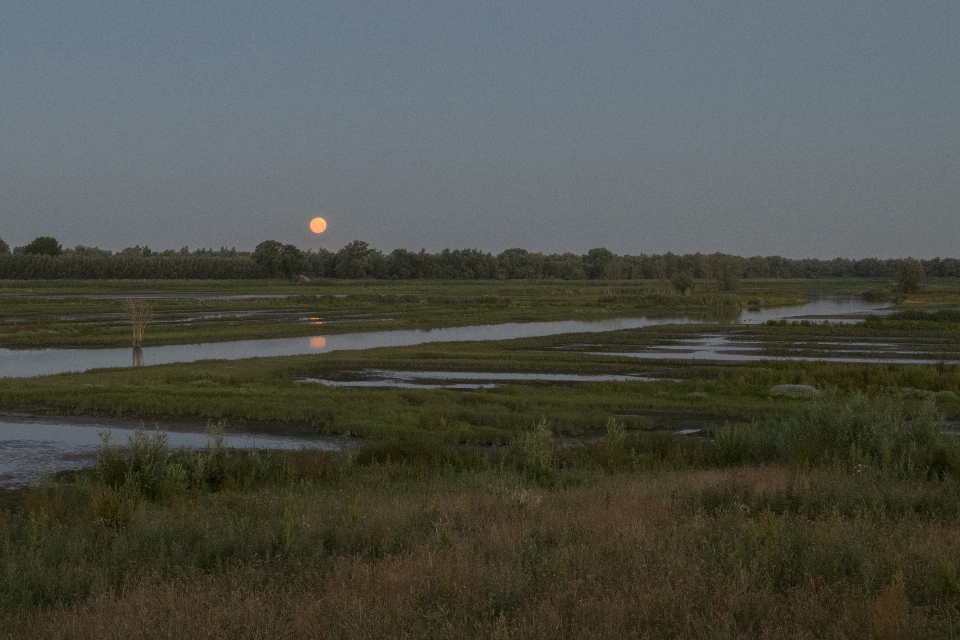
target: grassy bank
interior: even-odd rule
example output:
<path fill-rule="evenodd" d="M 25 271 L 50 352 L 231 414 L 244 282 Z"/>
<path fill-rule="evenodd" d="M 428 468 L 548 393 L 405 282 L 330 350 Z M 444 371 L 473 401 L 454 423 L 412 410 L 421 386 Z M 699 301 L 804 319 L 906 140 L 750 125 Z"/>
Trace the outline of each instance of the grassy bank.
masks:
<path fill-rule="evenodd" d="M 27 283 L 10 281 L 0 284 L 0 348 L 67 347 L 112 347 L 129 345 L 130 337 L 121 297 L 127 295 L 180 296 L 150 301 L 157 316 L 145 335 L 145 346 L 331 334 L 347 332 L 574 319 L 588 320 L 654 314 L 698 312 L 725 318 L 747 305 L 780 306 L 801 304 L 804 300 L 801 291 L 768 287 L 746 289 L 732 294 L 718 291 L 711 283 L 698 283 L 691 295 L 679 295 L 664 283 L 643 281 L 522 281 L 440 282 L 416 281 L 317 281 L 300 285 L 266 281 L 247 283 L 211 281 L 163 282 L 99 282 Z M 210 296 L 284 296 L 271 298 L 222 299 Z M 80 296 L 120 296 L 106 298 Z"/>
<path fill-rule="evenodd" d="M 151 301 L 157 316 L 145 335 L 145 346 L 338 334 L 349 332 L 575 319 L 590 320 L 646 315 L 703 314 L 718 320 L 734 317 L 742 308 L 802 305 L 805 291 L 858 295 L 870 293 L 910 310 L 960 306 L 960 283 L 950 278 L 930 283 L 920 294 L 891 295 L 889 282 L 860 279 L 832 279 L 824 280 L 747 280 L 736 292 L 721 292 L 712 281 L 697 282 L 689 295 L 679 295 L 664 281 L 314 281 L 298 285 L 281 281 L 0 281 L 0 347 L 10 348 L 127 346 L 130 342 L 129 324 L 123 312 L 123 296 L 132 295 L 171 296 Z M 281 296 L 227 299 L 222 296 Z M 901 324 L 900 329 L 914 330 L 919 327 Z"/>
<path fill-rule="evenodd" d="M 291 357 L 177 364 L 20 379 L 0 379 L 0 410 L 59 415 L 96 415 L 147 419 L 228 420 L 231 425 L 270 431 L 343 434 L 379 437 L 397 433 L 431 433 L 455 442 L 500 443 L 545 417 L 560 434 L 583 435 L 600 431 L 609 415 L 621 415 L 633 429 L 670 429 L 692 421 L 710 428 L 725 421 L 740 422 L 763 417 L 792 415 L 810 400 L 770 395 L 771 387 L 782 384 L 805 384 L 823 391 L 928 394 L 941 392 L 940 407 L 951 416 L 960 415 L 960 400 L 949 394 L 960 394 L 960 366 L 765 361 L 740 364 L 648 361 L 576 351 L 629 351 L 679 339 L 726 331 L 746 332 L 749 338 L 786 336 L 807 340 L 834 331 L 834 327 L 800 326 L 740 328 L 675 326 L 590 334 L 574 334 L 517 340 L 464 343 L 441 343 Z M 302 378 L 355 379 L 370 369 L 414 371 L 606 374 L 632 374 L 664 379 L 655 382 L 519 383 L 478 390 L 337 388 L 297 382 Z M 841 326 L 837 331 L 863 331 Z"/>
<path fill-rule="evenodd" d="M 687 437 L 628 435 L 612 420 L 603 440 L 572 447 L 553 440 L 545 423 L 496 450 L 452 448 L 422 443 L 383 442 L 341 455 L 311 451 L 283 454 L 227 453 L 213 446 L 203 453 L 168 455 L 159 439 L 144 434 L 129 455 L 106 449 L 95 471 L 4 494 L 0 516 L 0 637 L 34 637 L 623 637 L 947 637 L 960 631 L 960 490 L 956 440 L 938 434 L 939 418 L 929 405 L 916 414 L 895 401 L 857 397 L 847 402 L 818 404 L 797 418 L 818 426 L 815 438 L 798 435 L 785 445 L 759 422 L 751 440 L 723 431 L 716 445 Z M 766 442 L 763 467 L 742 459 Z M 923 460 L 941 459 L 937 472 Z"/>

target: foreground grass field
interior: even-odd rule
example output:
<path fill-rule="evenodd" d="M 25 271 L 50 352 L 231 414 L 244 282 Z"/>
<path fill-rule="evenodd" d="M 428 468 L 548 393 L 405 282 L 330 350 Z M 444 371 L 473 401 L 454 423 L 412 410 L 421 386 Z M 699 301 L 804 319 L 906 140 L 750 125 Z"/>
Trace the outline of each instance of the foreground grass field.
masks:
<path fill-rule="evenodd" d="M 940 419 L 930 403 L 910 414 L 893 398 L 855 398 L 817 403 L 795 420 L 720 431 L 716 443 L 677 436 L 629 437 L 614 420 L 601 440 L 570 447 L 552 438 L 545 423 L 523 434 L 512 446 L 490 450 L 381 443 L 344 453 L 232 454 L 215 447 L 196 454 L 167 455 L 161 437 L 141 435 L 128 456 L 105 448 L 96 471 L 4 494 L 0 515 L 0 636 L 13 638 L 236 637 L 460 637 L 853 638 L 950 637 L 960 631 L 960 453 L 956 439 L 938 434 Z"/>

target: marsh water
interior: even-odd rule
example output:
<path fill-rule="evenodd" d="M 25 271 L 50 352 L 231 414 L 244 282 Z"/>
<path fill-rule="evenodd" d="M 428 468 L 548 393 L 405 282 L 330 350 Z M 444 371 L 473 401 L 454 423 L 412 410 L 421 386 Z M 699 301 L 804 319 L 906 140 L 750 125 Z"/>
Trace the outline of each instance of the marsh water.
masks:
<path fill-rule="evenodd" d="M 83 371 L 96 368 L 148 365 L 205 360 L 284 356 L 386 347 L 402 347 L 434 342 L 498 340 L 546 336 L 567 333 L 593 333 L 668 324 L 697 324 L 718 322 L 717 317 L 689 314 L 669 317 L 631 317 L 594 321 L 569 321 L 509 323 L 423 330 L 389 330 L 294 338 L 252 340 L 152 347 L 144 348 L 138 355 L 127 348 L 99 349 L 38 349 L 22 350 L 0 349 L 0 377 L 25 377 Z M 745 309 L 738 316 L 724 320 L 734 324 L 759 324 L 769 320 L 790 319 L 829 320 L 833 322 L 859 322 L 866 314 L 882 312 L 882 305 L 864 302 L 861 298 L 852 296 L 815 296 L 805 305 L 766 309 Z"/>
<path fill-rule="evenodd" d="M 134 425 L 99 424 L 95 422 L 79 423 L 38 418 L 6 416 L 0 418 L 0 486 L 17 486 L 36 482 L 45 474 L 88 467 L 94 463 L 97 452 L 102 444 L 101 432 L 108 429 L 111 433 L 111 444 L 123 449 L 134 432 Z M 340 448 L 341 442 L 334 438 L 301 438 L 243 434 L 226 434 L 224 440 L 225 447 L 248 449 L 296 450 L 305 447 L 333 450 Z M 202 430 L 165 430 L 171 449 L 201 449 L 208 445 L 208 437 Z"/>
<path fill-rule="evenodd" d="M 684 360 L 722 362 L 754 362 L 762 360 L 781 361 L 818 361 L 843 363 L 944 364 L 949 365 L 960 364 L 960 352 L 949 350 L 945 351 L 937 344 L 902 342 L 857 342 L 838 340 L 798 341 L 787 345 L 754 341 L 737 340 L 722 334 L 710 334 L 676 341 L 671 344 L 652 346 L 638 351 L 587 351 L 594 355 L 629 357 L 647 360 Z"/>
<path fill-rule="evenodd" d="M 347 372 L 361 379 L 341 380 L 333 380 L 314 378 L 301 378 L 296 381 L 302 384 L 321 384 L 325 386 L 348 388 L 365 388 L 462 389 L 494 388 L 502 384 L 520 382 L 545 383 L 618 382 L 645 382 L 658 381 L 662 379 L 633 375 L 595 374 L 510 373 L 481 372 L 405 371 L 367 369 L 359 372 Z"/>

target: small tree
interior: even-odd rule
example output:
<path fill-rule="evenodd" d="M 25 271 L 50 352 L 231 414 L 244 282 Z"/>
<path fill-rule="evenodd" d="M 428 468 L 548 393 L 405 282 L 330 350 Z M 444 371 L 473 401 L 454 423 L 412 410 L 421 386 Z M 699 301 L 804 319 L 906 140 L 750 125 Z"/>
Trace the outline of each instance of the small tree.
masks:
<path fill-rule="evenodd" d="M 6 255 L 10 254 L 10 248 L 8 244 L 0 237 L 0 255 Z"/>
<path fill-rule="evenodd" d="M 344 279 L 359 279 L 373 276 L 375 266 L 374 262 L 379 256 L 379 252 L 370 248 L 367 242 L 356 240 L 346 245 L 337 252 L 335 260 L 335 273 L 337 278 Z"/>
<path fill-rule="evenodd" d="M 743 270 L 738 258 L 733 256 L 718 253 L 713 255 L 711 259 L 712 265 L 712 275 L 716 280 L 720 289 L 724 291 L 733 291 L 739 288 L 740 280 Z"/>
<path fill-rule="evenodd" d="M 54 237 L 45 237 L 41 236 L 36 238 L 25 246 L 23 248 L 23 253 L 30 254 L 40 255 L 57 256 L 61 254 L 63 250 L 59 242 Z"/>
<path fill-rule="evenodd" d="M 292 277 L 302 271 L 307 264 L 303 252 L 294 245 L 286 244 L 280 250 L 280 266 L 282 274 L 288 277 Z"/>
<path fill-rule="evenodd" d="M 588 277 L 594 279 L 606 278 L 606 273 L 609 263 L 613 261 L 616 257 L 612 252 L 605 248 L 595 248 L 589 250 L 584 259 Z"/>
<path fill-rule="evenodd" d="M 145 300 L 139 300 L 129 299 L 124 302 L 124 309 L 131 321 L 133 337 L 132 346 L 136 349 L 142 347 L 144 330 L 145 328 L 153 318 L 153 310 L 151 305 Z"/>
<path fill-rule="evenodd" d="M 612 281 L 618 281 L 622 278 L 623 272 L 621 257 L 615 256 L 605 264 L 603 271 L 603 278 Z"/>
<path fill-rule="evenodd" d="M 675 290 L 683 295 L 687 295 L 692 288 L 694 283 L 693 281 L 693 277 L 688 271 L 676 271 L 672 277 L 672 283 Z"/>
<path fill-rule="evenodd" d="M 667 271 L 667 266 L 666 262 L 662 256 L 656 256 L 652 261 L 653 272 L 657 280 L 657 291 L 663 293 L 666 287 Z"/>
<path fill-rule="evenodd" d="M 275 240 L 267 240 L 257 245 L 252 255 L 252 259 L 265 270 L 267 277 L 275 277 L 281 274 L 282 268 L 282 256 L 283 244 Z"/>
<path fill-rule="evenodd" d="M 911 257 L 901 261 L 898 267 L 896 275 L 896 286 L 899 291 L 903 293 L 916 293 L 921 289 L 921 285 L 925 275 L 923 267 L 920 261 Z"/>

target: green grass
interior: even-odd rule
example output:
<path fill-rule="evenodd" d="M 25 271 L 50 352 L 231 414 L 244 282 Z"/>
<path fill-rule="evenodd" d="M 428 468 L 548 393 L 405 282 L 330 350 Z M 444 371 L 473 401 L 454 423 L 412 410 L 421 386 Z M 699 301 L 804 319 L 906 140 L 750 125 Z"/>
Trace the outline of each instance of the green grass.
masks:
<path fill-rule="evenodd" d="M 237 282 L 187 282 L 19 283 L 7 281 L 0 290 L 0 314 L 0 346 L 9 348 L 126 346 L 130 341 L 128 325 L 122 312 L 122 300 L 81 298 L 77 295 L 122 295 L 126 294 L 227 295 L 280 294 L 291 296 L 283 299 L 228 300 L 170 299 L 152 301 L 157 316 L 145 334 L 145 346 L 245 339 L 276 338 L 350 332 L 516 322 L 606 318 L 676 312 L 706 312 L 729 317 L 745 305 L 779 306 L 803 303 L 801 292 L 772 289 L 751 289 L 735 295 L 716 291 L 709 283 L 700 283 L 692 296 L 681 296 L 661 284 L 644 281 L 526 282 L 356 282 L 320 281 L 299 285 L 255 281 L 242 289 Z M 198 318 L 198 314 L 234 314 L 252 311 L 268 313 L 230 318 Z M 305 322 L 310 317 L 322 319 L 322 326 Z M 68 296 L 61 299 L 44 299 L 43 295 Z"/>
<path fill-rule="evenodd" d="M 292 337 L 351 332 L 515 322 L 608 318 L 677 313 L 702 313 L 717 319 L 732 318 L 745 306 L 786 306 L 802 304 L 805 290 L 860 295 L 890 284 L 866 279 L 834 279 L 830 280 L 750 280 L 734 293 L 719 292 L 711 282 L 698 282 L 690 296 L 677 295 L 667 284 L 654 281 L 389 281 L 314 281 L 300 285 L 279 281 L 8 281 L 0 282 L 0 348 L 69 347 L 116 347 L 130 344 L 129 327 L 122 311 L 122 300 L 79 298 L 83 295 L 287 295 L 283 299 L 225 300 L 167 299 L 152 301 L 158 316 L 146 332 L 146 346 L 236 340 Z M 929 283 L 923 292 L 896 298 L 901 309 L 935 309 L 960 305 L 960 284 L 950 278 Z M 200 314 L 240 314 L 253 311 L 258 315 L 223 318 L 200 318 Z M 924 327 L 900 323 L 882 329 L 916 331 Z M 322 319 L 322 326 L 308 323 L 310 317 Z M 65 296 L 59 299 L 45 299 L 45 295 Z"/>
<path fill-rule="evenodd" d="M 400 433 L 437 435 L 451 442 L 500 443 L 546 418 L 557 432 L 568 435 L 601 434 L 610 415 L 621 415 L 632 429 L 669 429 L 693 420 L 709 429 L 724 423 L 791 415 L 809 405 L 809 400 L 770 396 L 770 388 L 779 384 L 804 384 L 841 393 L 960 392 L 960 366 L 940 366 L 773 361 L 728 365 L 681 362 L 643 362 L 629 357 L 599 356 L 559 348 L 591 340 L 607 348 L 623 349 L 689 333 L 687 327 L 657 328 L 494 342 L 447 343 L 290 357 L 176 364 L 19 379 L 0 379 L 0 410 L 60 415 L 82 415 L 198 421 L 226 419 L 234 426 L 273 432 L 349 434 L 378 438 Z M 667 378 L 659 382 L 522 383 L 472 391 L 433 389 L 352 389 L 297 383 L 298 377 L 335 378 L 366 369 L 602 374 L 637 374 Z M 939 408 L 952 416 L 960 415 L 960 401 L 945 394 L 939 396 Z M 780 327 L 763 327 L 762 331 L 777 331 Z"/>
<path fill-rule="evenodd" d="M 168 452 L 161 434 L 140 433 L 127 454 L 106 446 L 95 469 L 47 480 L 39 486 L 0 492 L 0 637 L 370 637 L 376 635 L 424 637 L 947 637 L 960 631 L 960 482 L 957 439 L 910 425 L 938 420 L 929 408 L 915 414 L 899 401 L 857 397 L 837 404 L 809 405 L 802 418 L 817 433 L 861 433 L 869 421 L 877 442 L 889 439 L 917 453 L 939 447 L 950 453 L 939 467 L 887 465 L 882 456 L 843 457 L 844 440 L 812 437 L 840 456 L 776 457 L 775 466 L 754 466 L 728 456 L 730 445 L 661 434 L 628 434 L 616 420 L 608 421 L 605 438 L 572 446 L 557 441 L 545 421 L 498 449 L 452 447 L 429 439 L 383 441 L 340 453 L 309 451 L 282 453 L 228 452 L 213 442 L 197 453 Z M 774 430 L 760 430 L 753 445 L 779 442 Z"/>
<path fill-rule="evenodd" d="M 923 293 L 898 299 L 904 313 L 859 325 L 672 326 L 494 342 L 447 343 L 277 358 L 178 364 L 0 381 L 0 410 L 60 415 L 95 415 L 199 422 L 225 420 L 231 428 L 277 433 L 361 435 L 363 445 L 343 452 L 228 452 L 217 445 L 216 432 L 205 452 L 169 452 L 161 435 L 140 432 L 129 451 L 105 446 L 94 469 L 47 479 L 37 486 L 0 491 L 0 637 L 657 637 L 950 637 L 960 632 L 960 440 L 941 433 L 943 414 L 960 417 L 960 401 L 944 392 L 960 393 L 960 367 L 812 362 L 716 364 L 595 355 L 584 351 L 631 351 L 710 333 L 763 342 L 769 354 L 803 341 L 911 341 L 948 351 L 960 344 L 951 307 L 960 301 L 960 286 L 951 281 L 928 283 Z M 810 287 L 846 294 L 886 288 L 884 281 L 746 281 L 734 298 L 702 287 L 689 297 L 675 296 L 653 282 L 358 283 L 200 282 L 1 283 L 2 293 L 295 293 L 289 300 L 157 302 L 160 317 L 264 308 L 282 314 L 321 312 L 332 318 L 368 313 L 390 321 L 322 324 L 324 332 L 681 312 L 722 312 L 746 305 L 788 304 Z M 117 301 L 0 298 L 0 318 L 4 339 L 30 344 L 126 344 Z M 640 374 L 671 379 L 657 382 L 520 384 L 478 391 L 331 388 L 295 382 L 299 377 L 344 378 L 366 369 L 449 371 Z M 273 319 L 148 328 L 147 345 L 209 338 L 278 337 L 315 329 Z M 818 400 L 769 396 L 772 385 L 809 384 L 824 392 Z M 691 423 L 706 426 L 708 438 L 690 438 L 668 432 Z"/>

